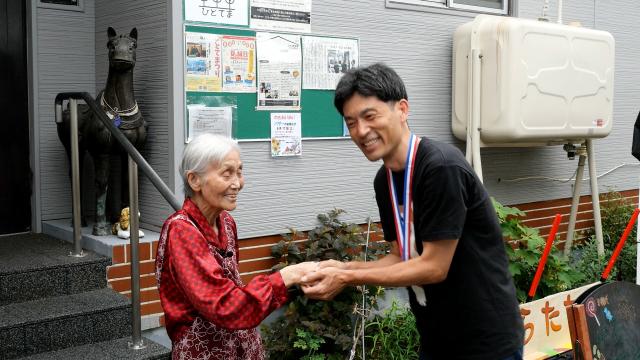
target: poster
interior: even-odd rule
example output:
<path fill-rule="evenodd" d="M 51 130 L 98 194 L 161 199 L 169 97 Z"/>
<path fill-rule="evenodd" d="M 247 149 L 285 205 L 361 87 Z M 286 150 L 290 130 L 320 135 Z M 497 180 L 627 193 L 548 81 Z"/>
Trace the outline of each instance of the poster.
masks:
<path fill-rule="evenodd" d="M 258 30 L 277 31 L 304 32 L 311 32 L 311 0 L 250 0 L 250 27 Z"/>
<path fill-rule="evenodd" d="M 186 21 L 204 22 L 231 25 L 248 26 L 248 14 L 249 0 L 184 0 L 184 12 Z"/>
<path fill-rule="evenodd" d="M 221 58 L 221 36 L 215 34 L 193 33 L 187 32 L 185 35 L 185 64 L 186 68 L 185 85 L 187 91 L 221 92 L 221 71 L 222 67 Z"/>
<path fill-rule="evenodd" d="M 359 66 L 359 60 L 358 41 L 355 39 L 349 39 L 322 37 L 305 36 L 302 38 L 304 69 L 304 77 L 303 81 L 305 89 L 321 89 L 334 90 L 343 73 L 351 69 Z"/>
<path fill-rule="evenodd" d="M 300 46 L 300 36 L 268 33 L 257 33 L 258 64 L 258 89 L 257 110 L 300 110 L 301 78 L 301 72 L 302 60 Z"/>
<path fill-rule="evenodd" d="M 189 123 L 188 132 L 188 137 L 187 141 L 189 141 L 201 134 L 208 133 L 223 135 L 228 137 L 232 136 L 232 106 L 218 107 L 211 107 L 199 104 L 197 105 L 190 105 L 187 107 L 188 111 L 188 119 Z"/>
<path fill-rule="evenodd" d="M 288 156 L 299 156 L 302 154 L 301 133 L 301 113 L 271 113 L 271 154 L 273 157 Z"/>
<path fill-rule="evenodd" d="M 222 87 L 222 91 L 227 92 L 256 92 L 255 55 L 256 42 L 254 37 L 231 36 L 227 35 L 222 37 L 222 63 L 223 71 L 222 75 L 223 79 Z"/>

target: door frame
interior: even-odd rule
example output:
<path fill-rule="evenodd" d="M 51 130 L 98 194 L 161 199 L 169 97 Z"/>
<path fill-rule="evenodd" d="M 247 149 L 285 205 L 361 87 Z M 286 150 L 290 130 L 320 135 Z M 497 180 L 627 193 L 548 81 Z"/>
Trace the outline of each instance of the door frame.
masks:
<path fill-rule="evenodd" d="M 32 173 L 31 218 L 31 231 L 37 233 L 42 233 L 41 195 L 40 178 L 40 160 L 38 155 L 40 151 L 40 132 L 38 119 L 39 115 L 38 107 L 39 105 L 37 96 L 38 92 L 38 77 L 37 54 L 38 45 L 37 40 L 37 0 L 28 0 L 26 4 L 25 18 L 26 26 L 27 66 L 28 92 L 28 103 L 30 155 L 30 165 Z"/>

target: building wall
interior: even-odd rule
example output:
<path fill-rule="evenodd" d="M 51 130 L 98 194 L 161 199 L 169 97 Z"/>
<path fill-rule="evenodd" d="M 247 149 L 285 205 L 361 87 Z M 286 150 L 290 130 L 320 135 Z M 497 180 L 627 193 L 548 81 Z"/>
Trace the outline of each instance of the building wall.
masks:
<path fill-rule="evenodd" d="M 640 109 L 640 94 L 635 90 L 636 84 L 640 79 L 640 69 L 632 62 L 640 53 L 640 44 L 634 34 L 640 29 L 640 25 L 633 19 L 640 15 L 640 6 L 635 1 L 564 1 L 563 22 L 579 21 L 583 26 L 611 32 L 615 40 L 615 67 L 614 90 L 613 129 L 608 137 L 594 141 L 599 177 L 612 169 L 618 168 L 598 179 L 600 191 L 606 191 L 612 188 L 620 190 L 637 187 L 638 172 L 637 161 L 630 154 L 633 124 Z M 576 169 L 577 161 L 569 161 L 560 147 L 524 149 L 483 149 L 484 181 L 491 195 L 506 203 L 518 203 L 560 198 L 571 194 L 573 181 L 565 182 L 546 179 L 531 179 L 514 182 L 506 180 L 540 176 L 558 179 L 569 179 Z M 537 18 L 540 13 L 542 1 L 519 1 L 520 17 Z M 582 184 L 582 194 L 589 193 L 588 173 L 585 169 L 585 180 Z M 550 15 L 553 22 L 556 18 L 556 1 L 552 1 Z"/>
<path fill-rule="evenodd" d="M 33 154 L 38 157 L 39 168 L 34 170 L 40 184 L 40 215 L 42 220 L 65 218 L 71 218 L 71 186 L 68 174 L 68 164 L 64 149 L 57 136 L 54 109 L 54 100 L 57 93 L 69 91 L 87 91 L 94 96 L 95 82 L 95 45 L 93 33 L 94 26 L 94 1 L 85 1 L 83 12 L 44 8 L 37 7 L 37 0 L 31 0 L 32 11 L 31 16 L 35 17 L 35 23 L 32 28 L 33 43 L 32 54 L 35 88 L 32 107 L 34 126 L 37 130 L 32 141 L 37 143 L 39 150 Z"/>
<path fill-rule="evenodd" d="M 548 236 L 556 214 L 560 214 L 562 218 L 556 234 L 554 245 L 563 250 L 567 235 L 572 198 L 568 197 L 549 200 L 514 204 L 508 204 L 521 210 L 525 213 L 521 218 L 523 225 L 537 229 L 544 238 Z M 245 239 L 241 241 L 240 254 L 240 270 L 242 279 L 246 282 L 258 275 L 270 273 L 271 267 L 278 263 L 278 259 L 274 259 L 271 255 L 271 247 L 280 241 L 283 237 L 277 236 L 267 236 Z M 587 232 L 593 231 L 594 225 L 591 195 L 584 195 L 580 197 L 574 233 L 574 244 L 584 242 Z M 626 204 L 638 204 L 638 189 L 619 191 Z M 601 206 L 606 206 L 607 196 L 601 193 Z M 384 239 L 381 230 L 371 238 L 374 239 Z M 363 232 L 367 227 L 363 225 Z"/>
<path fill-rule="evenodd" d="M 138 251 L 139 257 L 140 287 L 140 298 L 142 321 L 142 325 L 143 329 L 153 328 L 163 325 L 160 320 L 163 315 L 162 307 L 160 303 L 155 274 L 155 258 L 158 241 L 148 243 L 140 243 Z M 112 257 L 112 265 L 107 267 L 107 276 L 108 286 L 127 297 L 131 297 L 131 253 L 129 245 L 113 246 L 111 257 Z"/>
<path fill-rule="evenodd" d="M 327 0 L 313 2 L 312 33 L 317 34 L 354 36 L 360 39 L 361 63 L 365 65 L 381 61 L 396 69 L 407 85 L 411 108 L 408 122 L 415 133 L 456 145 L 464 151 L 464 144 L 453 137 L 451 130 L 451 69 L 452 35 L 458 26 L 472 20 L 475 14 L 456 11 L 420 11 L 385 7 L 384 0 Z M 349 140 L 303 140 L 303 156 L 293 159 L 271 159 L 267 142 L 241 142 L 247 184 L 234 215 L 239 225 L 240 238 L 245 238 L 285 232 L 289 226 L 307 230 L 315 224 L 315 215 L 335 207 L 347 210 L 346 219 L 363 224 L 368 216 L 378 219 L 371 182 L 380 163 L 369 163 Z M 616 61 L 613 132 L 606 138 L 594 141 L 598 175 L 619 165 L 627 164 L 599 179 L 600 192 L 610 188 L 627 189 L 636 186 L 639 173 L 636 160 L 630 156 L 631 130 L 640 106 L 640 92 L 636 91 L 640 73 L 636 60 L 640 54 L 640 43 L 635 36 L 640 30 L 640 25 L 636 20 L 640 14 L 640 5 L 633 0 L 617 1 L 564 1 L 563 22 L 580 21 L 583 26 L 610 31 L 616 40 Z M 510 180 L 540 176 L 556 179 L 570 179 L 578 162 L 568 160 L 561 146 L 532 148 L 490 148 L 482 150 L 484 180 L 489 193 L 503 203 L 524 203 L 571 196 L 573 183 L 547 179 Z M 524 18 L 538 18 L 544 2 L 536 0 L 519 0 L 517 15 Z M 549 14 L 552 21 L 556 21 L 556 2 L 552 0 Z M 588 181 L 583 181 L 582 194 L 589 193 Z"/>
<path fill-rule="evenodd" d="M 141 243 L 139 248 L 141 301 L 141 312 L 143 316 L 143 328 L 149 328 L 164 325 L 164 317 L 159 298 L 155 277 L 155 257 L 157 249 L 157 241 L 150 243 Z M 562 214 L 561 222 L 554 245 L 563 250 L 566 238 L 571 206 L 571 198 L 562 198 L 545 201 L 541 201 L 512 205 L 523 211 L 525 215 L 521 218 L 524 225 L 537 229 L 545 239 L 548 235 L 556 214 Z M 239 269 L 241 277 L 245 284 L 258 275 L 270 274 L 272 266 L 276 265 L 279 260 L 271 257 L 271 247 L 282 239 L 279 235 L 243 239 L 240 243 L 240 264 Z M 127 296 L 131 297 L 131 254 L 129 245 L 121 245 L 113 248 L 112 259 L 112 265 L 107 268 L 107 278 L 109 286 L 115 290 Z M 574 244 L 582 242 L 585 238 L 587 232 L 594 228 L 591 196 L 582 196 L 579 203 L 575 231 Z M 638 204 L 638 193 L 637 189 L 619 192 L 626 203 Z M 371 241 L 383 241 L 383 234 L 379 231 L 371 235 Z M 603 207 L 608 198 L 603 196 Z M 299 242 L 306 241 L 303 235 Z M 362 231 L 366 231 L 365 225 Z"/>
<path fill-rule="evenodd" d="M 39 45 L 35 54 L 39 136 L 43 220 L 70 217 L 70 191 L 63 149 L 56 136 L 52 107 L 55 93 L 71 90 L 87 90 L 95 95 L 104 85 L 107 73 L 106 50 L 106 28 L 111 25 L 120 33 L 137 26 L 139 34 L 138 62 L 135 72 L 135 89 L 139 104 L 150 126 L 148 144 L 142 153 L 162 178 L 179 191 L 180 186 L 174 170 L 183 149 L 182 76 L 181 70 L 182 38 L 181 33 L 182 12 L 179 5 L 148 1 L 127 1 L 85 0 L 85 13 L 79 13 L 37 8 L 34 34 Z M 339 140 L 304 140 L 302 158 L 274 159 L 269 156 L 269 142 L 241 142 L 247 182 L 239 207 L 234 213 L 241 238 L 241 273 L 245 281 L 268 270 L 277 260 L 270 258 L 270 248 L 290 226 L 303 230 L 313 228 L 316 214 L 336 207 L 348 210 L 344 220 L 365 224 L 367 217 L 378 218 L 372 187 L 372 179 L 380 163 L 368 163 L 349 139 Z M 313 3 L 313 34 L 359 37 L 362 65 L 382 61 L 395 68 L 407 84 L 411 106 L 410 123 L 415 133 L 463 147 L 450 131 L 452 35 L 457 26 L 472 20 L 475 14 L 456 11 L 421 11 L 385 7 L 385 0 L 322 0 Z M 620 165 L 627 164 L 599 179 L 600 190 L 635 188 L 639 174 L 635 160 L 629 155 L 631 130 L 640 104 L 640 95 L 635 85 L 640 79 L 640 68 L 636 66 L 640 45 L 635 36 L 640 30 L 640 6 L 634 0 L 565 2 L 564 22 L 578 20 L 585 26 L 612 32 L 616 40 L 614 127 L 610 137 L 595 141 L 599 174 Z M 565 238 L 572 183 L 546 179 L 509 180 L 535 176 L 566 180 L 574 173 L 577 162 L 568 160 L 559 146 L 558 147 L 483 149 L 484 180 L 490 194 L 505 204 L 520 204 L 527 213 L 526 224 L 540 228 L 545 235 L 556 211 L 564 214 L 560 237 Z M 159 323 L 161 312 L 153 275 L 154 245 L 143 244 L 140 250 L 143 314 Z M 141 177 L 140 194 L 143 226 L 157 228 L 172 210 L 147 180 Z M 130 258 L 126 245 L 113 249 L 113 264 L 108 271 L 109 284 L 118 291 L 129 294 Z M 528 18 L 539 16 L 542 1 L 523 0 L 518 2 L 518 16 Z M 592 226 L 589 198 L 582 199 L 577 230 Z M 555 20 L 555 0 L 549 13 Z M 632 190 L 624 194 L 636 202 Z M 585 181 L 582 194 L 590 192 Z"/>
<path fill-rule="evenodd" d="M 169 117 L 167 113 L 168 95 L 168 55 L 167 4 L 150 1 L 122 1 L 84 0 L 84 12 L 37 8 L 34 34 L 37 45 L 34 56 L 37 72 L 37 123 L 40 149 L 39 154 L 40 171 L 41 211 L 42 220 L 71 218 L 71 186 L 68 177 L 68 164 L 62 144 L 58 140 L 54 119 L 53 101 L 57 93 L 65 91 L 85 91 L 94 96 L 104 87 L 108 73 L 107 42 L 106 30 L 111 25 L 119 33 L 127 33 L 134 27 L 138 27 L 139 41 L 136 67 L 134 71 L 134 89 L 140 108 L 149 124 L 148 140 L 143 155 L 159 175 L 172 186 L 169 176 Z M 171 211 L 170 207 L 145 177 L 141 174 L 139 187 L 140 197 L 141 221 L 143 227 L 157 229 Z M 86 161 L 83 207 L 89 214 L 93 214 L 94 202 L 92 164 Z"/>
<path fill-rule="evenodd" d="M 134 72 L 136 97 L 150 126 L 149 138 L 143 154 L 164 180 L 180 194 L 181 188 L 175 170 L 184 146 L 182 128 L 184 121 L 182 93 L 182 11 L 179 0 L 171 3 L 87 0 L 84 14 L 37 8 L 38 72 L 38 96 L 42 206 L 42 220 L 70 217 L 70 191 L 63 148 L 57 139 L 51 104 L 56 93 L 63 90 L 87 89 L 95 93 L 104 86 L 107 72 L 106 47 L 106 28 L 111 25 L 119 32 L 127 32 L 136 25 L 139 32 L 138 63 Z M 383 61 L 395 68 L 406 82 L 411 105 L 410 124 L 415 133 L 457 145 L 461 150 L 464 144 L 451 135 L 451 55 L 452 35 L 457 26 L 472 20 L 475 14 L 461 11 L 422 11 L 387 7 L 384 0 L 326 0 L 313 3 L 312 34 L 341 35 L 360 38 L 361 64 Z M 316 215 L 335 207 L 347 210 L 346 220 L 363 224 L 368 216 L 378 219 L 371 182 L 380 163 L 368 163 L 349 139 L 333 140 L 304 140 L 302 157 L 290 159 L 274 159 L 269 156 L 269 142 L 241 142 L 247 184 L 234 215 L 239 225 L 239 234 L 242 239 L 283 233 L 292 226 L 303 231 L 314 226 Z M 640 15 L 640 6 L 632 0 L 609 1 L 597 0 L 586 2 L 564 2 L 564 22 L 580 21 L 582 25 L 611 32 L 616 40 L 616 63 L 613 131 L 609 137 L 595 141 L 599 174 L 618 166 L 624 165 L 599 179 L 600 190 L 634 188 L 639 174 L 636 162 L 629 153 L 631 128 L 640 104 L 640 94 L 634 86 L 640 79 L 640 69 L 636 65 L 640 44 L 634 37 L 640 30 L 640 24 L 634 20 Z M 570 197 L 572 182 L 556 181 L 572 177 L 578 161 L 568 161 L 560 146 L 535 148 L 491 148 L 482 150 L 485 184 L 491 195 L 504 203 L 522 203 Z M 140 195 L 143 226 L 157 229 L 172 210 L 147 180 L 141 175 Z M 535 19 L 540 13 L 543 1 L 520 0 L 515 15 Z M 550 18 L 555 21 L 557 2 L 551 1 Z M 584 181 L 582 193 L 589 193 L 588 181 Z M 532 175 L 546 179 L 531 179 Z"/>

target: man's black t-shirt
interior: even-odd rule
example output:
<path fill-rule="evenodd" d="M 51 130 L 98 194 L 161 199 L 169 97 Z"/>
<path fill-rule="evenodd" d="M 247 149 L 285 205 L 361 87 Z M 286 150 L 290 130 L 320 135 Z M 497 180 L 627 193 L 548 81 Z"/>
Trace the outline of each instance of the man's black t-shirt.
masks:
<path fill-rule="evenodd" d="M 510 273 L 500 226 L 488 194 L 460 151 L 455 147 L 422 137 L 417 151 L 412 186 L 416 251 L 422 253 L 422 241 L 435 241 L 449 239 L 459 239 L 446 280 L 440 283 L 422 286 L 426 300 L 426 306 L 420 305 L 416 298 L 415 291 L 409 288 L 410 301 L 421 336 L 421 345 L 424 352 L 434 359 L 483 359 L 499 360 L 512 354 L 523 347 L 524 331 L 512 277 Z M 387 180 L 386 169 L 383 165 L 373 181 L 384 234 L 387 241 L 393 241 L 397 238 Z M 399 183 L 404 174 L 394 174 L 394 182 Z"/>

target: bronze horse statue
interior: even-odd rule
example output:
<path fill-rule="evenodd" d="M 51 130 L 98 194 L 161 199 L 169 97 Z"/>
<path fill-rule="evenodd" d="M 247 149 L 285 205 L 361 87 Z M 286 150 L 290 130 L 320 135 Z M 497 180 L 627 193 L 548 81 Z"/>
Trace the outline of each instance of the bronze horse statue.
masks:
<path fill-rule="evenodd" d="M 133 83 L 133 69 L 136 63 L 137 29 L 133 28 L 128 35 L 117 35 L 113 27 L 108 27 L 108 41 L 109 69 L 106 86 L 97 96 L 96 101 L 116 126 L 139 151 L 146 141 L 147 133 L 147 125 L 139 109 L 135 99 Z M 106 218 L 106 205 L 110 168 L 110 158 L 112 154 L 120 155 L 121 175 L 120 179 L 121 187 L 121 208 L 128 206 L 128 168 L 127 154 L 100 120 L 96 118 L 87 105 L 78 105 L 79 155 L 82 175 L 82 161 L 87 150 L 94 161 L 95 174 L 96 206 L 96 220 L 93 227 L 93 235 L 110 235 L 111 230 Z M 70 158 L 70 113 L 68 109 L 63 112 L 63 121 L 57 125 L 58 136 L 65 148 L 68 158 Z"/>

